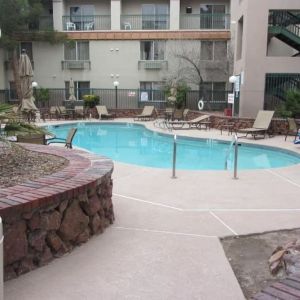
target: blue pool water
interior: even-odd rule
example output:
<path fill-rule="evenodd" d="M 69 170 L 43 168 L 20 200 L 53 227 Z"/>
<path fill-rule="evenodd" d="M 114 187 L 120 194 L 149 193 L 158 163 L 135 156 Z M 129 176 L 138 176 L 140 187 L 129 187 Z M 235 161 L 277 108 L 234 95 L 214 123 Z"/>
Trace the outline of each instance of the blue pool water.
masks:
<path fill-rule="evenodd" d="M 68 130 L 72 127 L 77 127 L 78 130 L 73 141 L 74 145 L 88 150 L 94 153 L 104 155 L 111 158 L 112 160 L 136 165 L 160 168 L 172 168 L 173 136 L 164 135 L 148 130 L 143 126 L 134 124 L 118 123 L 78 123 L 78 124 L 54 126 L 49 126 L 48 130 L 53 133 L 58 137 L 66 137 Z M 194 170 L 224 170 L 225 159 L 230 143 L 213 140 L 184 138 L 180 137 L 177 140 L 177 161 L 176 165 L 177 169 Z M 300 156 L 287 151 L 280 151 L 272 148 L 262 147 L 258 147 L 243 144 L 239 149 L 238 169 L 258 169 L 284 167 L 300 163 Z M 229 159 L 229 167 L 232 167 L 233 152 Z"/>

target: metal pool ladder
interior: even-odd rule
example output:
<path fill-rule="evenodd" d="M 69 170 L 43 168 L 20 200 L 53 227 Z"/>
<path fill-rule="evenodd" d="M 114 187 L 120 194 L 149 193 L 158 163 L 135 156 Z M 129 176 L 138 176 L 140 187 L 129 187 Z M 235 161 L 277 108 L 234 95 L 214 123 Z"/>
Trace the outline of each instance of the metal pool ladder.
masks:
<path fill-rule="evenodd" d="M 233 179 L 238 179 L 237 175 L 237 171 L 238 153 L 238 139 L 237 134 L 234 134 L 232 141 L 230 145 L 226 154 L 225 161 L 225 170 L 228 170 L 228 159 L 230 154 L 234 144 L 235 147 L 234 148 L 234 175 Z"/>

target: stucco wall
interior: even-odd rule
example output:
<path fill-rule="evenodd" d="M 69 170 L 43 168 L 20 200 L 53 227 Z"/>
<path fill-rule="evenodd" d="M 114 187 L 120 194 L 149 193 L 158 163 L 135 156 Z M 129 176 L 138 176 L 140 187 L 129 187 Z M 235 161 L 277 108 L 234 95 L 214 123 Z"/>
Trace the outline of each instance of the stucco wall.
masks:
<path fill-rule="evenodd" d="M 300 67 L 300 61 L 298 57 L 267 57 L 268 23 L 269 9 L 300 9 L 300 5 L 299 0 L 287 0 L 283 1 L 279 0 L 244 0 L 240 2 L 237 0 L 232 0 L 232 20 L 237 21 L 244 15 L 243 45 L 242 58 L 238 62 L 235 58 L 234 74 L 239 74 L 244 73 L 244 82 L 241 86 L 240 99 L 240 117 L 254 117 L 259 109 L 263 109 L 264 101 L 265 77 L 266 73 L 299 73 Z M 233 30 L 236 30 L 236 24 Z"/>

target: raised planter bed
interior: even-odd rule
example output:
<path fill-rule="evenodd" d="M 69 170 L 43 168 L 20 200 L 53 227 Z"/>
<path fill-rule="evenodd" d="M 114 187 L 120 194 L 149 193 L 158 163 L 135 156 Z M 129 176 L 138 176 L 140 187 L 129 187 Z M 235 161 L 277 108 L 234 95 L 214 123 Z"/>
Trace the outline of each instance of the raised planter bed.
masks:
<path fill-rule="evenodd" d="M 69 252 L 75 247 L 89 240 L 91 236 L 100 233 L 114 221 L 114 217 L 112 201 L 112 181 L 111 176 L 113 169 L 113 164 L 110 159 L 77 150 L 68 150 L 58 147 L 51 147 L 29 144 L 22 144 L 26 149 L 60 156 L 65 158 L 69 161 L 69 165 L 59 172 L 11 187 L 0 189 L 0 215 L 3 221 L 4 235 L 4 275 L 6 280 L 13 278 L 45 264 L 53 259 Z"/>

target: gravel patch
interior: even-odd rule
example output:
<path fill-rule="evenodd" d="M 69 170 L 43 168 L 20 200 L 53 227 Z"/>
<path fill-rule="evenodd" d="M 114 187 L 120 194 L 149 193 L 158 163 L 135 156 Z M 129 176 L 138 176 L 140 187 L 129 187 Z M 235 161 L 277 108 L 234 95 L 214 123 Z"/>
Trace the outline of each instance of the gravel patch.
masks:
<path fill-rule="evenodd" d="M 24 182 L 29 180 L 33 180 L 40 177 L 54 173 L 66 167 L 69 162 L 64 158 L 58 156 L 34 152 L 35 151 L 29 151 L 25 149 L 19 145 L 11 143 L 6 143 L 0 142 L 0 188 L 10 187 Z"/>

